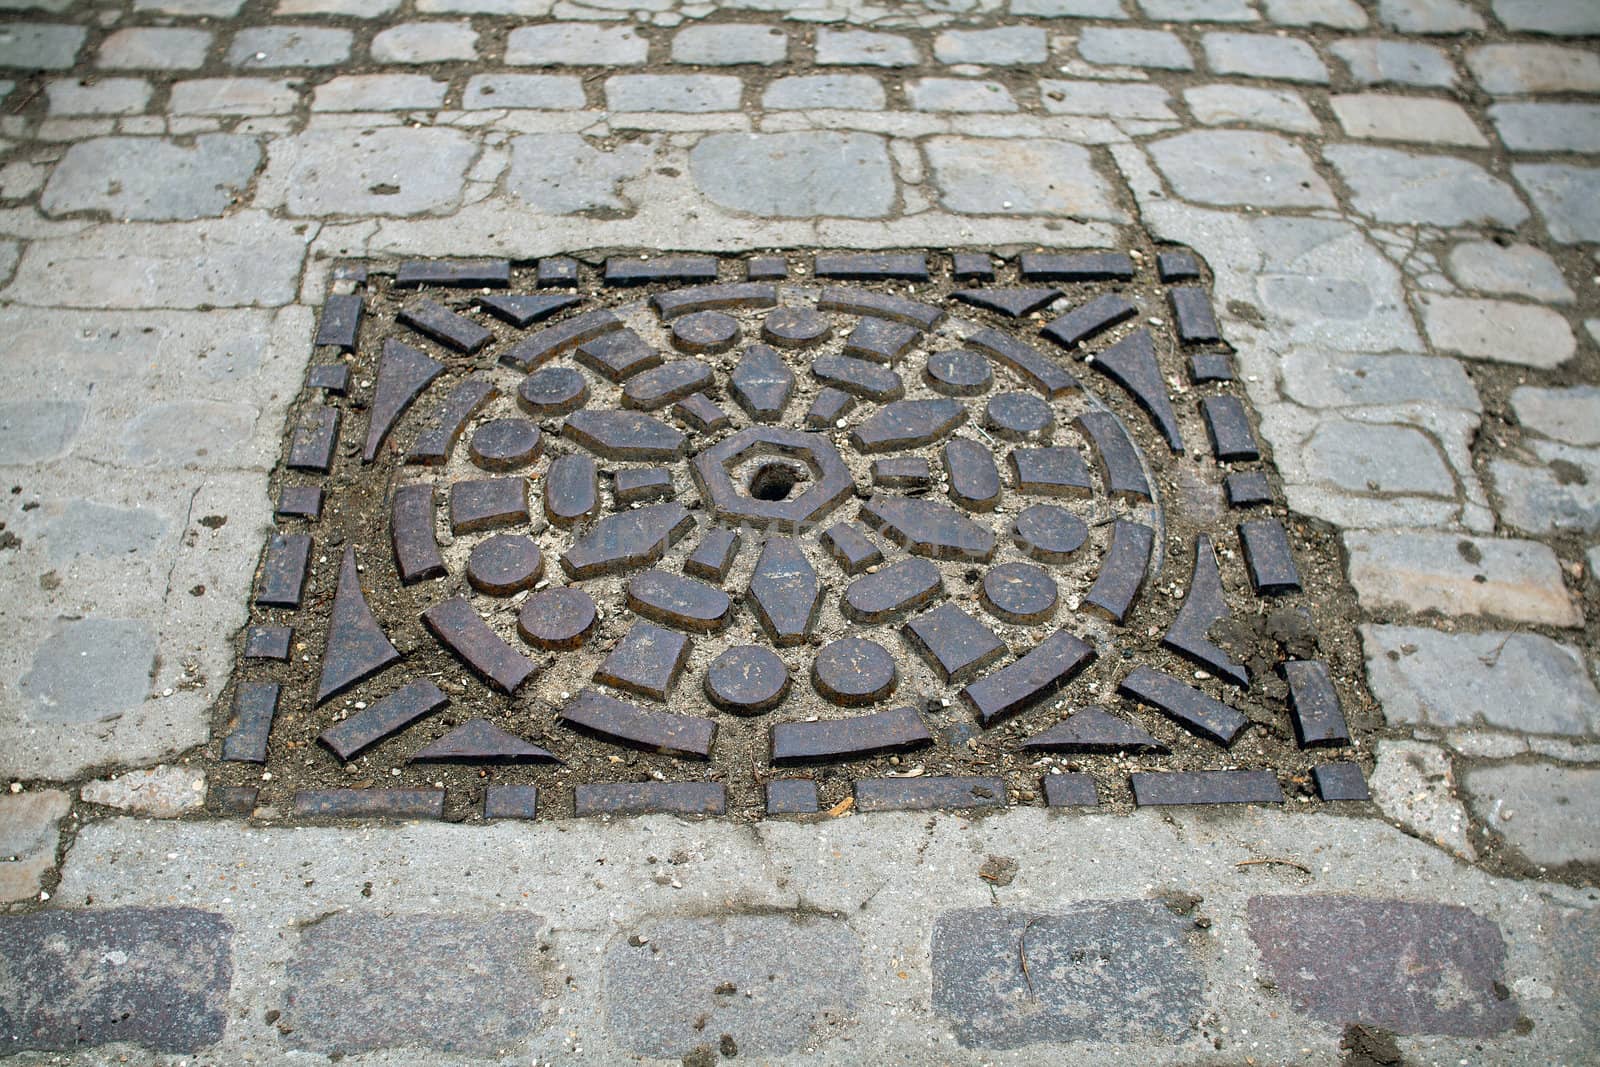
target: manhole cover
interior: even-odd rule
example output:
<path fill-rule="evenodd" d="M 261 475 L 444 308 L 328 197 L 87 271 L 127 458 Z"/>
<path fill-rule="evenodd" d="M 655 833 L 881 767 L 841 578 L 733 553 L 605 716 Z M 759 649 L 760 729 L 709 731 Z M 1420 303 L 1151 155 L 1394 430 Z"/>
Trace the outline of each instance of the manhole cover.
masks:
<path fill-rule="evenodd" d="M 1349 601 L 1327 533 L 1285 513 L 1213 316 L 1203 265 L 1181 249 L 1127 252 L 556 257 L 520 267 L 497 261 L 405 263 L 391 273 L 346 268 L 322 312 L 308 383 L 294 407 L 275 485 L 278 527 L 264 554 L 236 679 L 220 709 L 214 796 L 231 811 L 470 818 L 651 810 L 754 816 L 819 810 L 1254 801 L 1365 795 L 1349 727 L 1368 722 Z"/>

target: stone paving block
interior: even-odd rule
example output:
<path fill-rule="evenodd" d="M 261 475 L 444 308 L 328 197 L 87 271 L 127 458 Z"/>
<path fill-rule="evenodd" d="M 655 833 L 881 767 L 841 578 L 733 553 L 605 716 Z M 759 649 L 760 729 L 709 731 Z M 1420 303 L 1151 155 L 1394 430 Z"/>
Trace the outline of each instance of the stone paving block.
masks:
<path fill-rule="evenodd" d="M 1328 71 L 1311 45 L 1297 39 L 1266 34 L 1208 33 L 1201 39 L 1208 66 L 1216 73 L 1258 78 L 1324 84 L 1328 81 Z"/>
<path fill-rule="evenodd" d="M 1421 43 L 1370 38 L 1336 40 L 1328 46 L 1329 51 L 1345 64 L 1353 81 L 1361 85 L 1395 84 L 1411 86 L 1449 88 L 1457 82 L 1457 73 L 1448 55 L 1438 47 Z"/>
<path fill-rule="evenodd" d="M 146 11 L 179 16 L 195 16 L 215 18 L 230 18 L 238 14 L 245 0 L 134 0 L 133 9 L 138 12 Z"/>
<path fill-rule="evenodd" d="M 1047 113 L 1154 119 L 1175 119 L 1169 94 L 1160 87 L 1086 81 L 1040 80 L 1041 102 Z"/>
<path fill-rule="evenodd" d="M 1488 108 L 1488 116 L 1499 132 L 1502 141 L 1512 152 L 1557 152 L 1594 153 L 1600 150 L 1600 105 L 1571 103 L 1499 103 Z"/>
<path fill-rule="evenodd" d="M 1184 99 L 1195 119 L 1206 125 L 1226 125 L 1239 124 L 1261 126 L 1297 133 L 1316 133 L 1321 131 L 1321 124 L 1301 97 L 1293 91 L 1215 84 L 1184 89 Z"/>
<path fill-rule="evenodd" d="M 916 66 L 920 61 L 917 47 L 911 39 L 900 35 L 859 30 L 839 30 L 823 27 L 818 29 L 815 50 L 817 64 L 889 67 L 903 67 Z"/>
<path fill-rule="evenodd" d="M 634 28 L 623 26 L 604 26 L 580 23 L 555 23 L 515 28 L 506 40 L 505 63 L 514 66 L 635 66 L 645 64 L 650 44 Z"/>
<path fill-rule="evenodd" d="M 859 936 L 837 917 L 774 914 L 650 919 L 626 937 L 619 933 L 605 952 L 606 1025 L 617 1042 L 635 1054 L 648 1057 L 698 1059 L 696 1048 L 721 1045 L 723 1054 L 767 1058 L 829 1045 L 831 1038 L 850 1031 L 866 993 L 862 977 L 862 945 Z"/>
<path fill-rule="evenodd" d="M 623 211 L 631 205 L 619 195 L 619 183 L 640 175 L 651 156 L 650 148 L 641 144 L 622 144 L 612 151 L 601 151 L 577 134 L 555 133 L 522 135 L 512 142 L 512 159 L 505 181 L 508 190 L 539 211 L 550 214 L 569 214 L 587 210 L 605 209 Z"/>
<path fill-rule="evenodd" d="M 454 22 L 420 22 L 404 23 L 384 29 L 375 36 L 370 47 L 371 58 L 378 63 L 419 64 L 452 61 L 465 61 L 477 58 L 477 34 L 468 21 Z"/>
<path fill-rule="evenodd" d="M 1128 15 L 1122 4 L 1122 0 L 1010 0 L 1009 9 L 1013 15 L 1043 18 L 1072 18 L 1127 19 Z"/>
<path fill-rule="evenodd" d="M 1511 391 L 1510 402 L 1518 422 L 1525 428 L 1557 440 L 1576 445 L 1600 445 L 1600 387 L 1583 385 L 1561 388 L 1546 388 L 1531 386 L 1521 386 Z"/>
<path fill-rule="evenodd" d="M 209 30 L 153 27 L 137 27 L 118 30 L 107 36 L 98 49 L 96 65 L 103 69 L 192 70 L 203 66 L 214 36 Z"/>
<path fill-rule="evenodd" d="M 1456 245 L 1450 250 L 1446 261 L 1450 274 L 1461 287 L 1483 292 L 1521 296 L 1542 302 L 1571 303 L 1576 297 L 1564 279 L 1561 269 L 1550 255 L 1530 244 L 1489 241 L 1467 241 Z"/>
<path fill-rule="evenodd" d="M 1420 297 L 1423 320 L 1430 340 L 1438 349 L 1476 359 L 1542 368 L 1553 368 L 1570 358 L 1576 350 L 1576 341 L 1565 318 L 1549 308 L 1514 302 L 1425 294 Z"/>
<path fill-rule="evenodd" d="M 586 101 L 582 82 L 577 77 L 554 75 L 495 74 L 478 74 L 469 79 L 462 95 L 462 107 L 469 109 L 499 108 L 545 110 L 578 110 L 585 106 Z"/>
<path fill-rule="evenodd" d="M 71 68 L 76 61 L 77 54 L 87 36 L 87 31 L 81 26 L 62 24 L 34 23 L 13 23 L 0 27 L 0 69 L 13 68 L 24 70 L 55 70 Z"/>
<path fill-rule="evenodd" d="M 885 91 L 877 79 L 864 75 L 813 75 L 781 78 L 771 83 L 763 93 L 762 107 L 775 110 L 849 109 L 856 110 L 882 110 L 885 106 Z"/>
<path fill-rule="evenodd" d="M 1173 70 L 1193 70 L 1193 58 L 1180 38 L 1170 32 L 1162 30 L 1086 27 L 1078 37 L 1077 53 L 1089 63 Z"/>
<path fill-rule="evenodd" d="M 1433 403 L 1443 407 L 1476 412 L 1482 409 L 1476 390 L 1461 361 L 1441 357 L 1323 352 L 1308 348 L 1294 349 L 1283 357 L 1281 381 L 1287 398 L 1306 407 L 1328 408 Z"/>
<path fill-rule="evenodd" d="M 924 111 L 982 112 L 1013 112 L 1019 109 L 1009 90 L 997 82 L 979 79 L 934 77 L 911 80 L 905 88 L 908 101 L 914 109 Z"/>
<path fill-rule="evenodd" d="M 1468 819 L 1465 809 L 1456 795 L 1452 764 L 1444 749 L 1437 745 L 1385 739 L 1377 743 L 1377 764 L 1369 782 L 1369 794 L 1386 815 L 1413 835 L 1466 860 L 1477 860 L 1476 850 L 1467 836 Z"/>
<path fill-rule="evenodd" d="M 1385 94 L 1332 95 L 1330 105 L 1347 135 L 1356 138 L 1485 147 L 1488 143 L 1467 112 L 1458 104 L 1452 101 Z"/>
<path fill-rule="evenodd" d="M 1517 164 L 1512 167 L 1512 173 L 1542 215 L 1552 238 L 1566 244 L 1600 241 L 1600 215 L 1592 207 L 1600 196 L 1600 168 L 1586 167 L 1563 164 Z"/>
<path fill-rule="evenodd" d="M 1276 135 L 1244 131 L 1192 131 L 1157 140 L 1149 148 L 1151 156 L 1179 197 L 1203 203 L 1222 205 L 1251 205 L 1259 207 L 1334 206 L 1333 194 L 1298 146 Z"/>
<path fill-rule="evenodd" d="M 71 798 L 62 791 L 45 789 L 20 794 L 0 793 L 0 903 L 36 899 L 40 891 L 42 876 L 56 864 L 56 852 L 59 839 L 58 824 L 71 810 Z"/>
<path fill-rule="evenodd" d="M 1003 140 L 972 138 L 934 137 L 924 145 L 941 201 L 949 210 L 974 213 L 1061 214 L 1116 221 L 1124 218 L 1103 178 L 1097 173 L 1086 148 L 1060 140 Z"/>
<path fill-rule="evenodd" d="M 1529 533 L 1546 534 L 1569 531 L 1592 535 L 1600 531 L 1600 454 L 1591 449 L 1580 449 L 1553 442 L 1534 440 L 1527 442 L 1541 465 L 1531 466 L 1501 458 L 1492 459 L 1488 468 L 1496 491 L 1501 499 L 1500 517 L 1506 524 Z"/>
<path fill-rule="evenodd" d="M 1462 0 L 1378 0 L 1378 20 L 1385 27 L 1407 33 L 1434 34 L 1454 34 L 1485 29 L 1485 23 L 1481 16 Z"/>
<path fill-rule="evenodd" d="M 819 131 L 767 134 L 713 134 L 701 139 L 690 152 L 690 172 L 701 192 L 722 207 L 759 216 L 805 217 L 823 215 L 853 218 L 872 218 L 886 216 L 893 207 L 896 190 L 893 170 L 883 138 L 865 133 Z"/>
<path fill-rule="evenodd" d="M 425 75 L 378 74 L 374 75 L 341 75 L 315 88 L 311 109 L 316 112 L 362 112 L 412 110 L 434 110 L 441 106 L 449 86 L 447 82 L 436 80 Z"/>
<path fill-rule="evenodd" d="M 477 146 L 459 131 L 437 128 L 380 127 L 366 131 L 353 139 L 345 130 L 315 130 L 273 141 L 258 197 L 280 199 L 291 214 L 303 216 L 360 215 L 409 215 L 447 210 L 457 203 L 467 168 L 477 153 Z M 422 159 L 429 161 L 426 167 L 416 165 Z"/>
<path fill-rule="evenodd" d="M 613 111 L 636 112 L 675 112 L 696 113 L 739 110 L 743 84 L 737 77 L 722 75 L 644 75 L 620 75 L 607 79 L 605 86 L 607 106 Z"/>
<path fill-rule="evenodd" d="M 1540 734 L 1580 734 L 1600 731 L 1600 698 L 1580 650 L 1535 634 L 1507 632 L 1447 633 L 1422 627 L 1367 625 L 1362 627 L 1369 683 L 1390 723 L 1455 727 L 1483 723 L 1503 729 Z M 1515 692 L 1515 701 L 1504 697 Z"/>
<path fill-rule="evenodd" d="M 292 67 L 326 67 L 342 63 L 350 57 L 353 35 L 349 30 L 309 26 L 269 26 L 243 29 L 236 34 L 224 58 L 229 65 L 246 69 L 266 69 Z"/>
<path fill-rule="evenodd" d="M 159 766 L 145 770 L 130 771 L 117 777 L 92 781 L 82 786 L 81 795 L 83 801 L 160 818 L 170 818 L 203 808 L 205 799 L 205 774 L 201 769 L 175 766 Z"/>
<path fill-rule="evenodd" d="M 71 1052 L 116 1041 L 162 1053 L 193 1053 L 221 1041 L 228 1020 L 227 999 L 233 976 L 233 926 L 222 916 L 189 907 L 50 911 L 0 919 L 0 956 L 8 962 L 0 977 L 0 1040 L 9 1053 L 32 1049 Z"/>
<path fill-rule="evenodd" d="M 273 12 L 278 16 L 323 15 L 341 15 L 359 18 L 376 19 L 391 13 L 399 6 L 401 0 L 278 0 Z M 436 7 L 424 0 L 416 6 L 420 13 L 431 13 L 437 10 L 449 10 L 448 6 Z"/>
<path fill-rule="evenodd" d="M 1045 62 L 1050 54 L 1044 30 L 1029 26 L 1007 26 L 992 29 L 972 30 L 946 30 L 935 36 L 933 44 L 934 57 L 940 62 L 947 64 L 970 64 L 994 66 L 1026 66 Z"/>
<path fill-rule="evenodd" d="M 1509 29 L 1548 34 L 1580 36 L 1600 34 L 1600 14 L 1588 0 L 1493 0 L 1492 8 L 1497 18 Z"/>
<path fill-rule="evenodd" d="M 1442 226 L 1489 225 L 1518 226 L 1529 214 L 1510 186 L 1474 163 L 1452 157 L 1416 155 L 1399 150 L 1348 145 L 1330 145 L 1323 152 L 1352 191 L 1354 208 L 1380 221 L 1408 224 L 1430 223 Z"/>
<path fill-rule="evenodd" d="M 1368 24 L 1367 15 L 1354 0 L 1263 0 L 1263 6 L 1268 19 L 1276 24 L 1299 26 L 1325 26 L 1338 29 L 1353 30 L 1364 29 Z"/>
<path fill-rule="evenodd" d="M 1464 537 L 1447 533 L 1349 531 L 1342 536 L 1349 559 L 1349 577 L 1363 607 L 1371 611 L 1439 612 L 1447 616 L 1497 618 L 1563 627 L 1581 626 L 1584 618 L 1566 590 L 1559 561 L 1550 548 L 1534 541 Z"/>
<path fill-rule="evenodd" d="M 169 99 L 169 110 L 173 115 L 192 116 L 257 116 L 285 114 L 293 110 L 299 101 L 298 89 L 288 79 L 248 78 L 212 78 L 178 82 L 172 88 Z"/>
<path fill-rule="evenodd" d="M 1467 52 L 1466 63 L 1481 87 L 1492 95 L 1503 96 L 1569 92 L 1600 93 L 1600 57 L 1587 49 L 1554 45 L 1517 43 L 1484 45 Z"/>
<path fill-rule="evenodd" d="M 1054 914 L 992 907 L 945 911 L 935 918 L 930 949 L 933 1011 L 954 1028 L 958 1042 L 965 1048 L 1005 1050 L 1052 1042 L 1178 1041 L 1203 1011 L 1204 970 L 1188 939 L 1194 922 L 1149 899 L 1082 902 Z"/>
<path fill-rule="evenodd" d="M 143 113 L 148 105 L 152 91 L 150 83 L 140 78 L 111 78 L 77 79 L 73 78 L 53 79 L 45 84 L 50 115 L 130 115 Z"/>
<path fill-rule="evenodd" d="M 1259 20 L 1259 16 L 1247 0 L 1137 0 L 1138 7 L 1150 19 L 1160 21 L 1189 22 L 1253 22 Z"/>
<path fill-rule="evenodd" d="M 482 1056 L 498 1053 L 525 1040 L 542 1026 L 540 987 L 543 969 L 540 940 L 544 919 L 521 910 L 498 913 L 432 914 L 376 914 L 340 911 L 303 926 L 285 967 L 282 1040 L 292 1048 L 337 1055 L 400 1046 Z"/>
<path fill-rule="evenodd" d="M 1533 864 L 1554 867 L 1600 861 L 1600 770 L 1537 764 L 1516 764 L 1471 769 L 1463 777 L 1463 786 L 1470 796 L 1472 809 L 1488 828 L 1503 837 Z"/>
<path fill-rule="evenodd" d="M 64 623 L 36 646 L 29 671 L 20 679 L 19 690 L 30 705 L 26 713 L 31 720 L 48 723 L 90 723 L 106 720 L 144 702 L 149 692 L 157 648 L 156 632 L 147 622 L 89 617 Z"/>
<path fill-rule="evenodd" d="M 1461 906 L 1348 896 L 1252 896 L 1246 905 L 1249 934 L 1269 975 L 1296 1010 L 1335 1027 L 1357 1020 L 1401 1034 L 1445 1034 L 1482 1037 L 1509 1029 L 1520 1015 L 1516 999 L 1504 993 L 1506 944 L 1498 926 Z"/>
<path fill-rule="evenodd" d="M 692 25 L 678 31 L 672 38 L 671 55 L 672 62 L 713 66 L 744 65 L 772 65 L 781 63 L 786 59 L 788 51 L 788 36 L 778 27 L 749 24 L 730 23 Z"/>

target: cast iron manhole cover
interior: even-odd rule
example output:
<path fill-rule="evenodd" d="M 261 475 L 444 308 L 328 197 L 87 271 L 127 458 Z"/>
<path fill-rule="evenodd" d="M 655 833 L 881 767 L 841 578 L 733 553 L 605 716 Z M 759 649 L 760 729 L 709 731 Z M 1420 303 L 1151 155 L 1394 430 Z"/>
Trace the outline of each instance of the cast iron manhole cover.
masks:
<path fill-rule="evenodd" d="M 313 367 L 293 411 L 275 486 L 278 526 L 264 553 L 236 678 L 220 710 L 214 793 L 226 808 L 304 815 L 442 815 L 473 818 L 657 810 L 748 816 L 854 809 L 1278 801 L 1287 795 L 1360 798 L 1366 789 L 1351 756 L 1346 711 L 1365 724 L 1351 609 L 1328 536 L 1282 509 L 1228 352 L 1218 336 L 1202 265 L 1181 249 L 1124 252 L 931 253 L 550 258 L 521 267 L 498 261 L 404 263 L 392 274 L 344 269 L 322 312 Z"/>

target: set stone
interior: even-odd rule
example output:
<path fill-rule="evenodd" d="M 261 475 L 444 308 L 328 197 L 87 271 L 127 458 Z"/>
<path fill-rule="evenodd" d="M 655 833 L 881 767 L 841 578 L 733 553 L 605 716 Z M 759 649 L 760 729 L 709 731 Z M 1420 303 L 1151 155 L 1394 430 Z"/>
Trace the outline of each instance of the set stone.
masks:
<path fill-rule="evenodd" d="M 1547 388 L 1532 386 L 1520 386 L 1512 391 L 1510 401 L 1517 420 L 1524 428 L 1565 443 L 1577 445 L 1600 445 L 1600 386 L 1582 385 L 1567 387 Z"/>
<path fill-rule="evenodd" d="M 6 857 L 0 864 L 0 903 L 9 903 L 37 897 L 42 877 L 55 863 L 58 840 L 57 825 L 70 811 L 71 799 L 60 790 L 38 790 L 22 794 L 0 794 L 0 857 Z"/>
<path fill-rule="evenodd" d="M 1184 99 L 1194 117 L 1204 125 L 1222 125 L 1243 124 L 1268 127 L 1294 133 L 1315 133 L 1321 131 L 1321 125 L 1302 98 L 1293 91 L 1219 84 L 1184 89 Z"/>
<path fill-rule="evenodd" d="M 1454 86 L 1457 80 L 1457 73 L 1448 55 L 1439 47 L 1420 43 L 1371 38 L 1337 40 L 1328 49 L 1345 64 L 1353 81 L 1361 85 L 1393 84 L 1422 87 L 1447 88 Z"/>
<path fill-rule="evenodd" d="M 225 134 L 202 134 L 186 145 L 159 138 L 135 137 L 107 137 L 74 143 L 56 166 L 40 198 L 41 208 L 52 214 L 91 210 L 105 211 L 119 219 L 164 220 L 192 219 L 223 214 L 248 186 L 262 159 L 255 138 Z"/>
<path fill-rule="evenodd" d="M 14 23 L 7 26 L 0 26 L 0 68 L 20 68 L 26 70 L 48 70 L 71 68 L 88 33 L 82 26 L 36 23 L 30 24 Z"/>
<path fill-rule="evenodd" d="M 1293 38 L 1266 34 L 1210 33 L 1203 37 L 1202 44 L 1209 67 L 1216 73 L 1270 79 L 1323 84 L 1328 81 L 1328 71 L 1309 43 Z"/>
<path fill-rule="evenodd" d="M 1247 0 L 1137 0 L 1139 8 L 1148 18 L 1160 21 L 1189 22 L 1256 22 L 1260 17 Z"/>
<path fill-rule="evenodd" d="M 225 58 L 230 65 L 247 69 L 263 69 L 293 67 L 328 67 L 342 62 L 350 58 L 353 36 L 348 30 L 307 26 L 272 26 L 245 29 L 236 34 Z"/>
<path fill-rule="evenodd" d="M 1090 81 L 1063 81 L 1046 79 L 1040 82 L 1041 103 L 1047 113 L 1068 114 L 1137 119 L 1170 120 L 1176 117 L 1170 106 L 1171 98 L 1166 90 L 1158 86 Z"/>
<path fill-rule="evenodd" d="M 1491 293 L 1521 296 L 1541 302 L 1568 303 L 1576 299 L 1559 267 L 1549 254 L 1529 244 L 1488 241 L 1469 241 L 1454 245 L 1446 260 L 1451 276 L 1464 288 Z"/>
<path fill-rule="evenodd" d="M 1331 145 L 1323 153 L 1354 193 L 1353 204 L 1358 210 L 1380 221 L 1415 225 L 1423 222 L 1444 226 L 1499 224 L 1516 228 L 1529 214 L 1510 186 L 1472 162 L 1451 157 L 1414 155 L 1400 150 L 1349 145 Z"/>
<path fill-rule="evenodd" d="M 1530 304 L 1425 294 L 1419 300 L 1428 337 L 1438 349 L 1472 358 L 1539 368 L 1553 368 L 1573 356 L 1577 343 L 1565 318 L 1551 309 Z"/>
<path fill-rule="evenodd" d="M 1600 34 L 1600 15 L 1587 0 L 1494 0 L 1493 9 L 1500 21 L 1510 29 L 1555 35 L 1579 36 Z"/>
<path fill-rule="evenodd" d="M 82 786 L 81 795 L 85 802 L 161 818 L 175 817 L 203 808 L 205 799 L 205 773 L 198 768 L 162 765 L 150 769 L 133 771 L 112 778 L 92 781 Z"/>
<path fill-rule="evenodd" d="M 1210 204 L 1267 207 L 1334 207 L 1334 196 L 1299 146 L 1273 134 L 1232 131 L 1193 131 L 1156 141 L 1149 150 L 1157 165 L 1180 197 Z"/>
<path fill-rule="evenodd" d="M 935 37 L 933 47 L 936 60 L 948 64 L 973 64 L 997 66 L 1026 66 L 1046 62 L 1049 52 L 1046 34 L 1042 29 L 1028 26 L 1011 26 L 984 30 L 953 30 L 942 32 Z"/>
<path fill-rule="evenodd" d="M 206 30 L 152 27 L 120 29 L 109 35 L 101 45 L 98 54 L 97 65 L 103 69 L 191 70 L 203 66 L 213 39 L 213 34 Z"/>
<path fill-rule="evenodd" d="M 742 84 L 738 78 L 725 75 L 670 75 L 638 74 L 613 76 L 604 83 L 608 109 L 625 112 L 667 112 L 698 113 L 739 110 Z"/>
<path fill-rule="evenodd" d="M 449 84 L 421 75 L 348 75 L 335 78 L 317 87 L 313 96 L 312 110 L 317 112 L 419 110 L 436 109 L 442 105 Z"/>
<path fill-rule="evenodd" d="M 819 65 L 842 65 L 892 67 L 916 66 L 920 60 L 916 44 L 910 39 L 900 35 L 859 30 L 837 30 L 825 27 L 818 30 L 815 49 L 816 61 Z"/>
<path fill-rule="evenodd" d="M 552 23 L 513 29 L 507 40 L 505 62 L 513 66 L 635 66 L 645 64 L 650 44 L 631 27 L 602 25 L 587 23 Z"/>
<path fill-rule="evenodd" d="M 1467 538 L 1452 534 L 1351 531 L 1344 535 L 1351 581 L 1363 606 L 1371 610 L 1396 609 L 1415 612 L 1434 610 L 1450 616 L 1493 617 L 1563 627 L 1582 626 L 1583 617 L 1566 590 L 1559 561 L 1548 546 L 1525 540 Z"/>
<path fill-rule="evenodd" d="M 689 153 L 690 170 L 695 183 L 708 198 L 722 206 L 760 216 L 807 217 L 824 214 L 849 218 L 873 218 L 889 214 L 896 192 L 893 170 L 884 139 L 874 134 L 833 131 L 798 131 L 766 134 L 711 134 L 701 139 Z M 733 88 L 725 102 L 728 110 L 738 110 L 738 79 L 730 79 Z"/>
<path fill-rule="evenodd" d="M 1600 698 L 1580 650 L 1537 634 L 1504 632 L 1448 633 L 1417 626 L 1367 625 L 1361 628 L 1369 682 L 1389 723 L 1453 728 L 1485 725 L 1519 732 L 1566 735 L 1587 734 L 1600 729 Z M 1506 693 L 1516 693 L 1516 700 L 1505 700 Z"/>
<path fill-rule="evenodd" d="M 925 148 L 942 203 L 953 211 L 983 214 L 1054 215 L 1065 213 L 1120 222 L 1124 217 L 1104 179 L 1097 172 L 1085 147 L 1052 138 L 1003 140 L 950 137 L 929 138 Z"/>
<path fill-rule="evenodd" d="M 1430 34 L 1452 34 L 1485 29 L 1483 18 L 1463 0 L 1378 0 L 1378 19 L 1384 26 L 1403 32 Z"/>
<path fill-rule="evenodd" d="M 1578 166 L 1560 163 L 1518 164 L 1512 167 L 1513 174 L 1541 214 L 1553 239 L 1564 244 L 1600 241 L 1600 217 L 1591 209 L 1600 193 L 1600 168 Z"/>
<path fill-rule="evenodd" d="M 884 89 L 877 79 L 864 75 L 811 75 L 780 78 L 770 84 L 762 95 L 762 107 L 771 110 L 847 109 L 854 110 L 881 110 L 886 104 Z"/>
<path fill-rule="evenodd" d="M 1461 106 L 1451 101 L 1371 93 L 1332 96 L 1330 103 L 1346 133 L 1357 138 L 1486 147 L 1487 142 L 1471 118 Z"/>
<path fill-rule="evenodd" d="M 169 98 L 169 110 L 173 115 L 192 116 L 260 116 L 286 114 L 296 107 L 300 98 L 296 87 L 287 79 L 244 77 L 240 78 L 207 78 L 179 82 L 172 86 Z"/>
<path fill-rule="evenodd" d="M 1089 63 L 1176 70 L 1191 70 L 1194 65 L 1192 57 L 1182 42 L 1175 34 L 1161 30 L 1088 27 L 1079 36 L 1077 47 L 1079 55 Z"/>
<path fill-rule="evenodd" d="M 468 21 L 454 22 L 423 22 L 405 23 L 385 29 L 374 37 L 371 47 L 372 58 L 375 62 L 413 64 L 471 60 L 477 57 L 477 34 Z"/>
<path fill-rule="evenodd" d="M 1464 776 L 1464 786 L 1472 798 L 1472 808 L 1485 825 L 1504 837 L 1532 863 L 1552 867 L 1595 862 L 1600 856 L 1600 769 L 1514 764 L 1473 769 Z"/>
<path fill-rule="evenodd" d="M 1365 28 L 1368 24 L 1367 15 L 1354 0 L 1264 0 L 1265 13 L 1272 22 L 1282 25 L 1307 26 L 1326 26 L 1334 28 L 1352 30 Z"/>
<path fill-rule="evenodd" d="M 998 82 L 978 79 L 932 77 L 912 80 L 906 84 L 905 92 L 912 108 L 923 111 L 941 111 L 973 113 L 1018 111 L 1019 107 L 1009 91 Z"/>
<path fill-rule="evenodd" d="M 783 62 L 787 55 L 788 39 L 781 29 L 751 24 L 700 24 L 680 30 L 672 39 L 671 56 L 673 62 L 717 66 L 749 64 L 770 65 Z"/>
<path fill-rule="evenodd" d="M 1474 49 L 1467 56 L 1467 64 L 1484 90 L 1495 96 L 1525 95 L 1568 92 L 1600 93 L 1600 57 L 1585 49 L 1541 44 L 1493 44 Z"/>
<path fill-rule="evenodd" d="M 1600 105 L 1575 103 L 1524 103 L 1498 103 L 1488 109 L 1489 117 L 1496 127 L 1505 145 L 1513 152 L 1576 152 L 1589 153 L 1600 150 Z"/>
<path fill-rule="evenodd" d="M 585 107 L 585 96 L 582 83 L 578 78 L 568 76 L 521 74 L 479 74 L 469 79 L 462 96 L 462 107 L 469 109 L 499 108 L 543 110 L 575 110 Z"/>

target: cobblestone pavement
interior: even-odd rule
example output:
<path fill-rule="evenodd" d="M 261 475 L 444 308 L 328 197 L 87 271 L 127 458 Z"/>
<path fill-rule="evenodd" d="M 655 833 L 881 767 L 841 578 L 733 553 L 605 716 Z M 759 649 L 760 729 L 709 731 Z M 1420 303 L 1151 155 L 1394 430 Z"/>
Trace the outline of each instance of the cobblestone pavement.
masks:
<path fill-rule="evenodd" d="M 24 1062 L 760 1062 L 1017 1063 L 1586 1063 L 1600 1058 L 1600 691 L 1600 263 L 1600 6 L 1586 0 L 962 0 L 922 4 L 511 0 L 0 0 L 0 309 L 13 385 L 0 396 L 0 616 L 0 901 L 0 1049 Z M 507 257 L 519 266 L 582 251 L 589 272 L 619 249 L 749 256 L 783 249 L 796 276 L 826 250 L 986 251 L 1015 280 L 1020 252 L 1168 248 L 1195 252 L 1270 471 L 1268 491 L 1300 557 L 1337 563 L 1329 597 L 1350 602 L 1316 638 L 1351 648 L 1333 675 L 1371 801 L 1315 802 L 1341 783 L 1283 779 L 1287 802 L 1060 812 L 1014 795 L 1003 812 L 827 813 L 796 820 L 641 818 L 309 823 L 241 796 L 214 772 L 291 422 L 332 294 L 414 258 Z M 1174 540 L 1146 590 L 1188 583 L 1192 545 Z M 356 442 L 372 382 L 356 376 L 346 442 Z M 1138 325 L 1154 329 L 1171 309 L 1141 296 Z M 329 550 L 314 565 L 331 592 L 341 559 Z M 1237 562 L 1222 571 L 1230 595 L 1249 590 Z"/>

